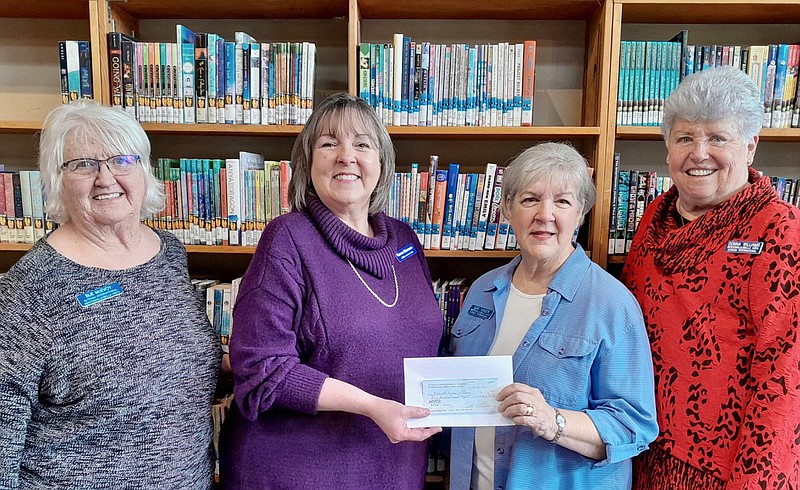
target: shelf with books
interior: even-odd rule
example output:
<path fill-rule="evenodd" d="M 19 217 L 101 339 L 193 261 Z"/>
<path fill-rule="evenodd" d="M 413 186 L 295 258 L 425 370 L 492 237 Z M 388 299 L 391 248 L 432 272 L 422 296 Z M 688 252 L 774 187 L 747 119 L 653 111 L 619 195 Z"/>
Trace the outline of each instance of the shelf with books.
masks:
<path fill-rule="evenodd" d="M 618 99 L 619 89 L 625 87 L 620 75 L 620 65 L 623 61 L 623 41 L 667 41 L 683 30 L 688 36 L 686 44 L 700 46 L 717 45 L 724 56 L 725 50 L 734 53 L 752 46 L 797 42 L 800 38 L 800 5 L 793 0 L 781 1 L 754 1 L 616 0 L 613 5 L 612 44 L 609 58 L 611 70 L 607 135 L 605 154 L 601 159 L 613 163 L 615 154 L 619 155 L 622 169 L 635 169 L 667 175 L 664 159 L 666 152 L 656 117 L 651 126 L 637 126 L 617 125 Z M 796 164 L 796 149 L 800 144 L 800 131 L 796 128 L 767 128 L 762 129 L 754 166 L 766 174 L 786 177 L 786 180 L 800 178 L 800 169 Z M 606 194 L 600 194 L 604 204 L 610 207 L 613 185 L 610 174 L 607 182 L 603 184 Z M 606 262 L 615 268 L 625 262 L 625 255 L 611 255 Z M 601 235 L 608 237 L 609 221 L 601 224 Z M 729 46 L 740 49 L 725 48 Z"/>
<path fill-rule="evenodd" d="M 88 1 L 71 1 L 17 2 L 5 1 L 0 4 L 0 30 L 3 34 L 0 44 L 0 50 L 3 54 L 0 72 L 0 133 L 11 133 L 36 131 L 48 112 L 61 103 L 61 93 L 60 66 L 58 42 L 64 40 L 88 40 L 90 36 L 89 10 Z M 4 145 L 0 144 L 0 164 L 4 158 Z"/>
<path fill-rule="evenodd" d="M 519 44 L 529 40 L 536 41 L 535 75 L 532 127 L 433 126 L 389 126 L 389 132 L 398 143 L 398 161 L 414 161 L 416 146 L 429 147 L 435 142 L 450 140 L 439 146 L 461 149 L 463 139 L 476 145 L 491 141 L 491 155 L 486 157 L 471 154 L 464 160 L 445 158 L 446 149 L 430 148 L 431 153 L 443 155 L 443 161 L 462 161 L 477 169 L 486 162 L 506 163 L 521 150 L 537 142 L 549 140 L 570 141 L 587 157 L 599 183 L 604 177 L 606 164 L 600 158 L 607 134 L 600 121 L 605 121 L 605 102 L 602 94 L 607 92 L 608 70 L 604 59 L 610 47 L 610 8 L 600 3 L 578 1 L 554 2 L 531 2 L 515 0 L 501 3 L 470 1 L 408 2 L 396 4 L 374 0 L 351 0 L 350 18 L 348 87 L 351 93 L 359 94 L 359 50 L 361 46 L 393 43 L 395 33 L 400 33 L 423 45 L 464 45 Z M 588 219 L 587 250 L 600 252 L 602 237 L 595 231 L 607 211 L 599 205 Z M 598 253 L 598 262 L 604 265 L 605 256 Z"/>

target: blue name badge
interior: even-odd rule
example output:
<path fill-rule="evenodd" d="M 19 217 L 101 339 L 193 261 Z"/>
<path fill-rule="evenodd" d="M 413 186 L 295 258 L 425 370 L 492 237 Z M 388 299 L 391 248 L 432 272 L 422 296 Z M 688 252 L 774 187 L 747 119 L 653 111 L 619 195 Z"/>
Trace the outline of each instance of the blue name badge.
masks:
<path fill-rule="evenodd" d="M 738 241 L 732 240 L 727 243 L 725 252 L 737 254 L 748 254 L 757 255 L 761 253 L 764 246 L 764 242 L 756 241 Z"/>
<path fill-rule="evenodd" d="M 403 262 L 417 253 L 417 252 L 413 244 L 409 244 L 396 252 L 396 256 L 399 262 Z"/>
<path fill-rule="evenodd" d="M 77 298 L 80 305 L 85 308 L 97 303 L 119 295 L 124 292 L 119 283 L 115 282 L 94 290 L 79 294 Z"/>
<path fill-rule="evenodd" d="M 492 317 L 494 313 L 492 310 L 475 305 L 471 305 L 468 311 L 468 315 L 487 320 Z"/>

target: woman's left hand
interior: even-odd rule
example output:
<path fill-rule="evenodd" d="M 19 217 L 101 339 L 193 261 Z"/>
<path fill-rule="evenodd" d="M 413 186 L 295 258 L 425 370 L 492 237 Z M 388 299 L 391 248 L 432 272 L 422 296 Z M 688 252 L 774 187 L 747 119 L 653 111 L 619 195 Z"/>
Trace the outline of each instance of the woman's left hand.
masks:
<path fill-rule="evenodd" d="M 504 416 L 510 419 L 517 425 L 529 427 L 535 435 L 551 440 L 556 436 L 557 428 L 555 421 L 555 409 L 546 402 L 539 389 L 521 383 L 513 383 L 503 388 L 495 399 L 501 402 L 498 411 Z"/>

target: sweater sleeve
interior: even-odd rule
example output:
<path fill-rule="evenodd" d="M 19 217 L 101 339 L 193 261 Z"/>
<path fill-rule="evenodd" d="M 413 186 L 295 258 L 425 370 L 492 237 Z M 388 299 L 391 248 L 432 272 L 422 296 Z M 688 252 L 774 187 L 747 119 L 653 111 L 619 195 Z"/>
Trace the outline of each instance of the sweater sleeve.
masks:
<path fill-rule="evenodd" d="M 21 285 L 8 279 L 0 280 L 0 304 L 4 305 L 0 317 L 0 335 L 4 340 L 0 344 L 0 428 L 0 489 L 18 488 L 19 484 L 20 465 L 23 457 L 27 429 L 31 418 L 33 404 L 37 402 L 39 381 L 42 375 L 50 341 L 43 325 L 39 324 L 32 316 L 38 308 L 27 300 Z"/>
<path fill-rule="evenodd" d="M 749 301 L 755 324 L 756 340 L 751 353 L 748 379 L 750 399 L 744 401 L 744 418 L 740 424 L 741 440 L 727 489 L 772 488 L 798 488 L 800 484 L 800 438 L 800 368 L 800 347 L 797 336 L 800 326 L 800 252 L 800 212 L 782 207 L 768 227 L 768 233 L 763 252 L 754 263 L 749 284 Z M 747 369 L 748 360 L 742 360 L 741 369 Z"/>
<path fill-rule="evenodd" d="M 302 363 L 299 333 L 315 326 L 303 324 L 310 316 L 306 310 L 315 306 L 306 302 L 305 288 L 297 254 L 289 233 L 282 233 L 286 226 L 276 224 L 262 238 L 241 284 L 234 311 L 234 329 L 231 339 L 230 352 L 235 384 L 235 397 L 242 414 L 250 420 L 256 420 L 260 413 L 275 407 L 316 414 L 319 394 L 327 375 Z"/>

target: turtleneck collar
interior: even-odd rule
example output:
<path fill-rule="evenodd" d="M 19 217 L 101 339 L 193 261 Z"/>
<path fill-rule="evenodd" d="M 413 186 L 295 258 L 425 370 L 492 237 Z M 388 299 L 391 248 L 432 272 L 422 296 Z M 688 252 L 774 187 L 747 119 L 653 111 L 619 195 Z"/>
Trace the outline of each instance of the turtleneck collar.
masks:
<path fill-rule="evenodd" d="M 672 187 L 658 204 L 651 225 L 643 238 L 647 249 L 656 251 L 655 264 L 665 272 L 670 273 L 696 266 L 707 260 L 721 244 L 736 238 L 749 223 L 763 208 L 778 197 L 772 188 L 769 177 L 761 177 L 756 170 L 750 168 L 748 178 L 749 186 L 696 219 L 682 226 L 678 218 L 676 203 L 679 195 L 676 186 Z"/>
<path fill-rule="evenodd" d="M 351 228 L 340 219 L 318 198 L 313 197 L 307 202 L 306 213 L 317 227 L 325 240 L 336 252 L 353 263 L 357 267 L 381 279 L 391 275 L 391 268 L 396 258 L 396 241 L 393 229 L 388 224 L 386 215 L 382 212 L 369 216 L 369 222 L 375 234 L 375 237 L 368 237 Z"/>

